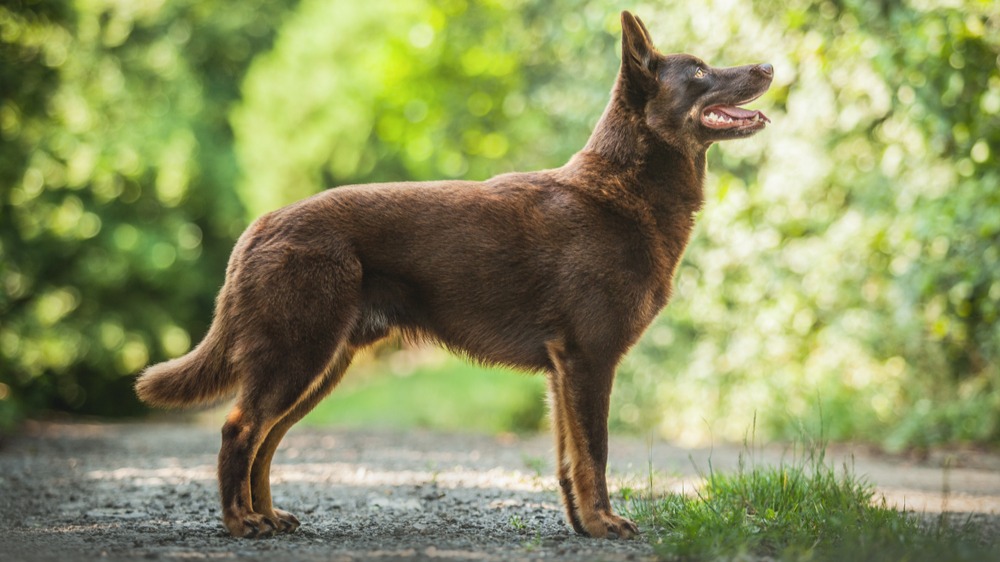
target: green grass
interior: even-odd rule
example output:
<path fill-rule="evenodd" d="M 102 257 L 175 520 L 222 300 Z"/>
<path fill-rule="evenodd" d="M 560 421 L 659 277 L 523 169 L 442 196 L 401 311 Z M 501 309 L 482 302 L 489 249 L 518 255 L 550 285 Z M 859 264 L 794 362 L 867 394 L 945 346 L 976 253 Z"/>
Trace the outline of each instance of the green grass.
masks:
<path fill-rule="evenodd" d="M 453 356 L 444 359 L 421 363 L 411 372 L 404 374 L 392 372 L 391 361 L 379 361 L 357 366 L 347 373 L 344 382 L 305 418 L 304 423 L 313 425 L 388 428 L 426 428 L 480 432 L 533 431 L 542 427 L 546 414 L 544 377 L 475 365 Z"/>
<path fill-rule="evenodd" d="M 744 454 L 736 474 L 720 474 L 710 471 L 703 486 L 693 496 L 674 493 L 659 498 L 626 497 L 624 511 L 644 525 L 659 555 L 665 560 L 692 560 L 769 559 L 787 561 L 901 561 L 920 562 L 997 560 L 1000 556 L 1000 541 L 995 537 L 986 542 L 984 531 L 969 523 L 956 526 L 939 517 L 930 524 L 889 507 L 877 497 L 874 487 L 854 475 L 851 467 L 846 465 L 839 471 L 825 464 L 824 451 L 820 448 L 787 465 L 746 467 Z"/>

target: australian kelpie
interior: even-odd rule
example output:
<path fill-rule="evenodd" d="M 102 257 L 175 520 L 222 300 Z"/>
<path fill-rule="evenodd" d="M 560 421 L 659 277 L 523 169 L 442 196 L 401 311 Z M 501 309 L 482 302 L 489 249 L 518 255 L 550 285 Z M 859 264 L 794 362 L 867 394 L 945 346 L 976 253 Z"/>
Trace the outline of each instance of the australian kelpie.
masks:
<path fill-rule="evenodd" d="M 213 401 L 238 389 L 237 400 L 223 427 L 218 469 L 224 525 L 237 537 L 253 537 L 294 530 L 300 524 L 293 515 L 273 507 L 268 474 L 274 452 L 285 433 L 337 385 L 356 352 L 395 333 L 436 342 L 478 361 L 544 373 L 548 379 L 559 483 L 568 521 L 576 532 L 594 537 L 627 538 L 639 532 L 632 522 L 611 512 L 606 480 L 609 399 L 617 363 L 668 301 L 673 275 L 691 234 L 695 213 L 702 207 L 707 150 L 712 142 L 750 136 L 770 122 L 761 112 L 737 107 L 763 95 L 772 81 L 772 66 L 765 64 L 715 69 L 690 55 L 663 55 L 653 47 L 649 33 L 637 16 L 622 12 L 622 64 L 607 107 L 585 147 L 559 169 L 505 174 L 483 182 L 453 181 L 359 185 L 329 190 L 260 217 L 242 234 L 232 253 L 211 326 L 203 341 L 187 355 L 146 369 L 135 385 L 140 399 L 155 406 L 176 407 Z"/>

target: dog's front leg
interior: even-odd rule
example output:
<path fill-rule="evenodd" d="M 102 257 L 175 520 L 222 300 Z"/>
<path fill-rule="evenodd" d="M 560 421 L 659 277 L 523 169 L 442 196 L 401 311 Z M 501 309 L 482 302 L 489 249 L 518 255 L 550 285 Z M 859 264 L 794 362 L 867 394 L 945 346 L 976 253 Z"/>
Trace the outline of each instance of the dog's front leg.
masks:
<path fill-rule="evenodd" d="M 565 417 L 564 409 L 561 403 L 562 390 L 556 386 L 560 384 L 561 377 L 557 371 L 549 374 L 548 380 L 552 430 L 555 435 L 557 476 L 568 521 L 577 533 L 583 535 L 587 534 L 580 520 L 573 487 L 573 480 L 571 474 L 571 459 L 567 450 L 569 437 Z"/>
<path fill-rule="evenodd" d="M 558 474 L 570 523 L 578 533 L 600 538 L 630 538 L 638 533 L 635 523 L 612 513 L 606 480 L 609 400 L 614 374 L 614 363 L 590 359 L 583 353 L 561 343 L 549 343 L 549 353 L 555 367 L 550 387 L 552 392 L 554 429 L 557 433 Z"/>

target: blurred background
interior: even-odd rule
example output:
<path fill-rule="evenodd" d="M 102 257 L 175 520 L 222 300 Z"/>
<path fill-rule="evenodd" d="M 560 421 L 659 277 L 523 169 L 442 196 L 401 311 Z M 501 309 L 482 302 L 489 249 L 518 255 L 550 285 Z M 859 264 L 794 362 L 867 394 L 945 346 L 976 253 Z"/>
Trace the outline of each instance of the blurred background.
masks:
<path fill-rule="evenodd" d="M 677 278 L 674 299 L 622 364 L 613 397 L 612 428 L 689 441 L 742 438 L 755 423 L 756 436 L 780 440 L 821 429 L 830 439 L 874 442 L 893 450 L 957 443 L 1000 444 L 1000 10 L 995 0 L 787 0 L 776 4 L 734 0 L 637 2 L 561 0 L 144 0 L 6 0 L 0 8 L 0 426 L 10 432 L 24 417 L 62 413 L 133 417 L 144 413 L 131 391 L 135 374 L 148 364 L 186 353 L 206 332 L 231 245 L 254 216 L 328 187 L 381 180 L 482 179 L 504 172 L 560 166 L 583 145 L 607 101 L 619 65 L 620 9 L 642 16 L 661 52 L 690 52 L 718 67 L 768 61 L 776 68 L 772 90 L 756 103 L 774 123 L 751 140 L 725 143 L 710 150 L 706 206 Z M 342 386 L 307 419 L 311 424 L 406 425 L 486 431 L 529 431 L 545 425 L 544 379 L 473 366 L 433 348 L 411 348 L 393 342 L 360 359 Z"/>

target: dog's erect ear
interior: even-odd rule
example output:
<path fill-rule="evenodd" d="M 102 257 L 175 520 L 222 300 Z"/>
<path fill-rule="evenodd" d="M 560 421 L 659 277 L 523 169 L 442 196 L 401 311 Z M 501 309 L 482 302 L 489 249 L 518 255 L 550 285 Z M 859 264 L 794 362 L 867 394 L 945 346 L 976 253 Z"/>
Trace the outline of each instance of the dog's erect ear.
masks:
<path fill-rule="evenodd" d="M 656 59 L 656 50 L 653 46 L 647 30 L 641 21 L 628 11 L 623 11 L 621 15 L 622 31 L 622 62 L 620 74 L 621 95 L 633 106 L 640 107 L 648 100 L 656 89 L 657 83 L 655 69 Z"/>
<path fill-rule="evenodd" d="M 639 18 L 624 10 L 621 14 L 622 34 L 622 70 L 630 72 L 650 73 L 656 50 L 645 26 Z"/>

